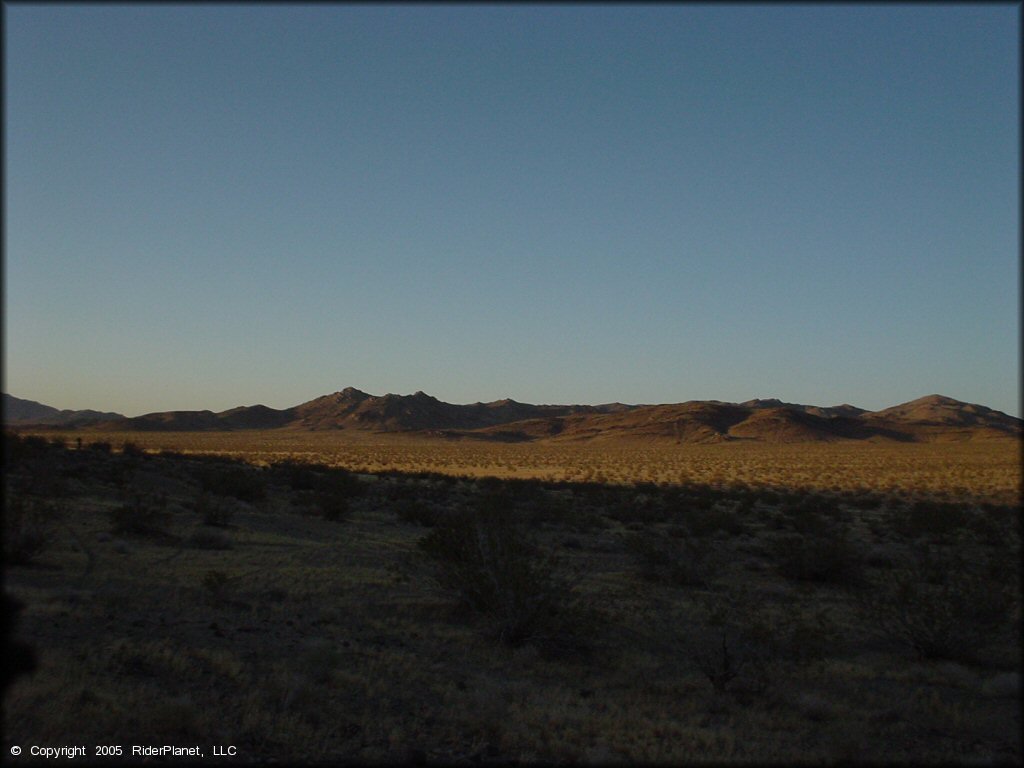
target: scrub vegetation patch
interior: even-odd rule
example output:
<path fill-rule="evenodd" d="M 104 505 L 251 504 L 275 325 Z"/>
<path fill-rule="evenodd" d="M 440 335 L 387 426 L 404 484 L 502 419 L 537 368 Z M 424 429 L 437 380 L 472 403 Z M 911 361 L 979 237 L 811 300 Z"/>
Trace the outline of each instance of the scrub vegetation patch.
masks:
<path fill-rule="evenodd" d="M 791 446 L 550 447 L 467 443 L 334 445 L 319 435 L 291 444 L 229 434 L 107 434 L 96 444 L 61 435 L 4 434 L 6 591 L 22 605 L 15 636 L 31 647 L 38 668 L 14 681 L 4 701 L 5 744 L 81 742 L 234 744 L 245 761 L 609 762 L 979 761 L 1020 762 L 1020 466 L 1005 445 Z"/>

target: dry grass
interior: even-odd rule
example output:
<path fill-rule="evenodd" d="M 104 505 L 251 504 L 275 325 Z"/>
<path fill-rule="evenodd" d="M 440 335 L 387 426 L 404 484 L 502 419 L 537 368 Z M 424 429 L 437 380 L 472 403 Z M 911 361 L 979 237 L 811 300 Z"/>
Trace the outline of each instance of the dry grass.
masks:
<path fill-rule="evenodd" d="M 571 482 L 700 484 L 793 492 L 867 492 L 882 496 L 947 499 L 1004 504 L 1017 504 L 1021 493 L 1021 445 L 1011 441 L 903 444 L 879 443 L 736 444 L 663 446 L 597 443 L 542 445 L 454 441 L 349 433 L 272 430 L 217 433 L 46 433 L 48 438 L 109 442 L 116 447 L 128 442 L 149 451 L 169 450 L 192 454 L 230 455 L 261 465 L 289 459 L 346 468 L 359 472 L 433 472 L 459 476 L 534 479 Z"/>
<path fill-rule="evenodd" d="M 860 760 L 944 763 L 969 760 L 1020 761 L 1019 652 L 1020 592 L 1011 574 L 1019 556 L 1019 520 L 1005 508 L 1021 487 L 1016 451 L 991 445 L 703 447 L 648 450 L 404 443 L 332 446 L 328 435 L 104 435 L 114 452 L 40 450 L 9 470 L 10 493 L 41 503 L 60 491 L 47 544 L 25 565 L 8 564 L 7 589 L 26 605 L 19 633 L 39 651 L 40 669 L 11 688 L 4 705 L 5 752 L 14 744 L 235 744 L 243 761 L 318 761 L 771 762 Z M 503 491 L 544 554 L 555 552 L 585 618 L 586 644 L 496 641 L 491 614 L 463 610 L 418 545 L 449 513 L 469 513 L 496 488 Z M 1012 584 L 1006 620 L 985 626 L 989 641 L 957 663 L 919 658 L 913 647 L 868 624 L 861 606 L 867 585 L 904 577 L 919 551 L 968 553 L 984 551 L 993 569 L 977 576 Z M 825 536 L 836 529 L 864 555 L 865 583 L 794 578 L 778 565 L 779 542 Z M 905 525 L 910 503 L 935 499 L 965 506 L 938 530 Z M 487 473 L 592 483 L 517 485 L 470 480 Z M 365 473 L 358 482 L 320 467 L 268 467 L 289 456 Z M 123 523 L 131 504 L 141 516 L 157 512 L 162 536 Z M 336 520 L 318 505 L 324 493 L 346 500 L 346 513 Z M 221 452 L 245 458 L 251 466 L 221 464 L 202 455 Z M 732 665 L 714 685 L 723 635 Z M 677 578 L 697 550 L 699 578 Z M 117 448 L 128 439 L 150 453 L 122 455 Z M 380 474 L 385 469 L 438 475 Z"/>

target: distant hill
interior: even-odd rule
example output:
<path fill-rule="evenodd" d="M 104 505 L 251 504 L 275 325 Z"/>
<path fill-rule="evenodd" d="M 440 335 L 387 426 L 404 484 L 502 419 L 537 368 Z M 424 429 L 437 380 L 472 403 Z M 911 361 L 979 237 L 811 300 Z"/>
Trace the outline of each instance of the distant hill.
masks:
<path fill-rule="evenodd" d="M 917 440 L 942 441 L 966 439 L 986 439 L 1021 436 L 1021 420 L 981 405 L 966 403 L 937 394 L 927 396 L 905 403 L 864 415 L 864 421 L 868 424 L 884 424 L 911 434 Z"/>
<path fill-rule="evenodd" d="M 353 388 L 347 388 L 342 391 L 320 397 L 292 409 L 297 417 L 296 426 L 314 429 L 368 429 L 384 432 L 458 430 L 473 430 L 538 418 L 547 418 L 577 413 L 598 413 L 629 407 L 618 404 L 595 406 L 533 405 L 505 399 L 487 403 L 478 402 L 470 405 L 455 405 L 443 402 L 420 391 L 408 396 L 390 394 L 374 396 Z"/>
<path fill-rule="evenodd" d="M 848 404 L 827 407 L 789 403 L 773 398 L 734 403 L 703 401 L 653 405 L 535 405 L 508 399 L 462 405 L 447 403 L 425 393 L 373 395 L 351 387 L 280 411 L 260 404 L 222 411 L 169 411 L 128 418 L 115 414 L 61 411 L 5 395 L 5 422 L 13 424 L 56 424 L 108 431 L 229 431 L 254 429 L 327 430 L 356 435 L 401 434 L 501 442 L 563 442 L 624 440 L 687 444 L 734 442 L 794 443 L 863 440 L 872 441 L 931 442 L 1022 438 L 1022 421 L 1001 412 L 935 394 L 872 413 Z"/>
<path fill-rule="evenodd" d="M 22 399 L 3 393 L 3 420 L 5 424 L 18 425 L 34 424 L 52 426 L 73 426 L 124 418 L 121 414 L 112 412 L 100 412 L 92 410 L 62 410 L 30 400 Z"/>
<path fill-rule="evenodd" d="M 887 429 L 884 425 L 870 426 L 853 417 L 816 415 L 814 407 L 756 407 L 712 401 L 695 401 L 681 404 L 638 407 L 627 412 L 594 416 L 575 416 L 559 420 L 558 429 L 547 424 L 548 435 L 538 434 L 538 425 L 530 422 L 504 425 L 501 429 L 506 436 L 518 430 L 534 439 L 548 439 L 554 441 L 631 439 L 658 442 L 670 441 L 685 444 L 749 441 L 777 443 L 820 442 L 867 439 L 912 440 L 910 436 Z"/>
<path fill-rule="evenodd" d="M 207 410 L 199 411 L 176 411 L 152 413 L 136 417 L 105 421 L 94 425 L 96 429 L 115 431 L 230 431 L 252 429 L 272 429 L 286 426 L 295 419 L 294 409 L 277 410 L 261 405 L 239 407 L 218 413 Z"/>
<path fill-rule="evenodd" d="M 816 416 L 829 417 L 841 417 L 858 416 L 868 412 L 863 409 L 847 404 L 828 407 L 822 407 L 788 403 L 774 398 L 770 399 L 755 399 L 739 404 L 745 407 L 756 409 L 777 409 L 782 408 L 811 414 Z"/>

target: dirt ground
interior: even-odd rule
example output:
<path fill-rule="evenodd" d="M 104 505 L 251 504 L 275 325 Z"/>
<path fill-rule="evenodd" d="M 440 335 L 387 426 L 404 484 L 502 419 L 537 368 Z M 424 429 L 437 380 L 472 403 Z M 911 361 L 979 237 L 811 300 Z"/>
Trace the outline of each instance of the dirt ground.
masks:
<path fill-rule="evenodd" d="M 958 464 L 911 452 L 879 469 L 873 457 L 831 477 L 786 460 L 790 447 L 758 469 L 756 456 L 697 452 L 686 467 L 631 456 L 647 473 L 581 452 L 586 473 L 546 455 L 534 461 L 553 470 L 530 481 L 482 480 L 449 457 L 447 475 L 424 458 L 402 472 L 382 467 L 385 448 L 368 449 L 360 462 L 282 463 L 283 455 L 322 457 L 323 445 L 305 452 L 268 449 L 246 461 L 194 453 L 161 453 L 142 439 L 123 451 L 7 436 L 4 589 L 24 605 L 16 630 L 36 651 L 40 667 L 11 686 L 4 699 L 4 753 L 36 746 L 85 745 L 89 758 L 100 745 L 198 745 L 208 761 L 218 746 L 238 751 L 228 762 L 730 762 L 1021 762 L 1019 507 L 1008 501 L 1017 483 L 1002 454 L 965 453 Z M 449 547 L 461 524 L 492 545 L 473 563 Z M 469 567 L 481 580 L 493 579 L 495 603 L 472 605 Z M 515 454 L 498 451 L 479 463 L 515 468 Z M 499 509 L 513 527 L 486 528 L 487 509 Z M 652 468 L 669 466 L 684 479 L 651 480 Z"/>

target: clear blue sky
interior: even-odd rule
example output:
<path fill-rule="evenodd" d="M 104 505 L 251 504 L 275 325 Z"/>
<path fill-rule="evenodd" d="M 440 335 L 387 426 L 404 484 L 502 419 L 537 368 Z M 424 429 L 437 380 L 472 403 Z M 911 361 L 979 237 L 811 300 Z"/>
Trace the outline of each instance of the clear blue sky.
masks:
<path fill-rule="evenodd" d="M 64 408 L 142 412 L 264 404 L 281 409 L 351 385 L 375 394 L 424 391 L 456 404 L 507 397 L 534 403 L 667 402 L 764 398 L 877 409 L 936 392 L 1019 415 L 1020 188 L 1019 5 L 464 6 L 338 5 L 78 6 L 5 4 L 5 392 Z"/>

